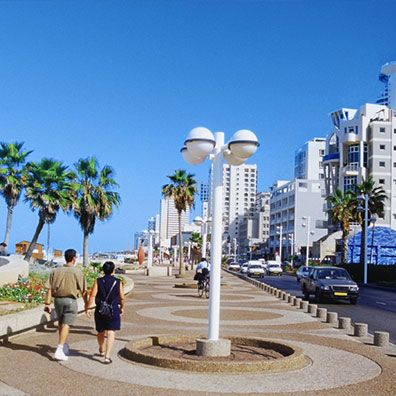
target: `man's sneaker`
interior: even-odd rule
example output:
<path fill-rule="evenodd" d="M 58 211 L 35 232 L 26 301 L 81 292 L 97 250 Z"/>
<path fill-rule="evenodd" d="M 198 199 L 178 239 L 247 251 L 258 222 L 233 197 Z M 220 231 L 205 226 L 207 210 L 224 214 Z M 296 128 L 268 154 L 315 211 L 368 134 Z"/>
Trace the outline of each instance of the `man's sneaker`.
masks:
<path fill-rule="evenodd" d="M 68 358 L 65 354 L 62 348 L 58 347 L 56 350 L 54 357 L 56 360 L 63 361 L 67 361 L 68 359 Z"/>
<path fill-rule="evenodd" d="M 70 355 L 69 354 L 69 346 L 66 342 L 63 347 L 63 351 L 66 356 Z"/>

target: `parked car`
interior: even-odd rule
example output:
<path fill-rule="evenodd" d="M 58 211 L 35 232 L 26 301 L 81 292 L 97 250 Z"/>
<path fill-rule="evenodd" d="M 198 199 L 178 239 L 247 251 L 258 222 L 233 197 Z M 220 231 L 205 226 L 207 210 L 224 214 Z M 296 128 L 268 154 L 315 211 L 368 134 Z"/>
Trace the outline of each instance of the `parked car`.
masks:
<path fill-rule="evenodd" d="M 250 277 L 260 277 L 264 276 L 265 272 L 264 268 L 262 267 L 261 263 L 252 263 L 254 264 L 249 264 L 247 268 L 247 276 Z M 251 263 L 253 262 L 248 262 Z"/>
<path fill-rule="evenodd" d="M 240 269 L 240 264 L 237 262 L 230 262 L 228 265 L 228 270 L 233 271 L 239 271 Z"/>
<path fill-rule="evenodd" d="M 312 268 L 307 277 L 301 278 L 301 282 L 300 282 L 303 294 L 305 299 L 308 299 L 311 294 L 315 295 L 316 302 L 320 302 L 325 299 L 344 300 L 349 300 L 351 304 L 355 305 L 357 302 L 359 294 L 359 286 L 351 278 L 349 274 L 345 269 L 336 267 L 326 267 L 323 266 L 319 267 L 309 267 Z"/>
<path fill-rule="evenodd" d="M 277 262 L 275 263 L 267 264 L 267 268 L 266 271 L 267 275 L 276 275 L 281 276 L 283 271 L 279 262 Z"/>
<path fill-rule="evenodd" d="M 246 274 L 247 272 L 248 264 L 247 262 L 243 264 L 242 264 L 240 268 L 240 272 L 243 274 Z"/>
<path fill-rule="evenodd" d="M 306 277 L 309 273 L 311 267 L 307 266 L 300 266 L 296 272 L 296 276 L 297 282 L 300 282 L 301 278 L 302 278 Z"/>

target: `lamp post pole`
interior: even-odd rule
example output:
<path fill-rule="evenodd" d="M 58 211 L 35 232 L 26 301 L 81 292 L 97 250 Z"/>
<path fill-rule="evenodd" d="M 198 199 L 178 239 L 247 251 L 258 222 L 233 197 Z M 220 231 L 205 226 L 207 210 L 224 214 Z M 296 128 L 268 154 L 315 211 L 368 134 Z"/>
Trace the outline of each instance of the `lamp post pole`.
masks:
<path fill-rule="evenodd" d="M 197 340 L 199 354 L 213 353 L 206 349 L 206 341 L 217 344 L 219 356 L 228 356 L 230 353 L 230 342 L 226 340 L 219 341 L 220 296 L 220 281 L 222 246 L 222 203 L 223 181 L 223 157 L 231 165 L 241 165 L 254 153 L 259 145 L 258 139 L 254 133 L 248 130 L 240 130 L 234 133 L 231 140 L 225 145 L 224 132 L 218 132 L 214 134 L 208 129 L 202 127 L 198 127 L 191 130 L 187 137 L 181 150 L 184 159 L 189 163 L 195 165 L 202 163 L 208 157 L 212 162 L 213 175 L 212 184 L 212 197 L 213 201 L 212 214 L 211 245 L 210 293 L 208 319 L 209 319 L 208 330 L 208 340 Z"/>
<path fill-rule="evenodd" d="M 153 259 L 153 245 L 152 240 L 153 236 L 153 232 L 150 230 L 148 233 L 148 253 L 147 264 L 147 268 L 148 268 L 152 267 Z"/>
<path fill-rule="evenodd" d="M 279 254 L 280 260 L 282 263 L 282 241 L 283 227 L 281 223 L 277 228 L 278 228 L 279 236 Z"/>
<path fill-rule="evenodd" d="M 368 203 L 369 199 L 368 198 L 368 194 L 364 194 L 364 219 L 365 225 L 364 236 L 365 240 L 364 245 L 364 285 L 368 284 L 367 283 L 367 253 L 368 240 L 367 242 L 368 236 Z"/>
<path fill-rule="evenodd" d="M 206 217 L 202 225 L 202 257 L 206 257 L 206 253 L 207 237 L 207 228 Z"/>
<path fill-rule="evenodd" d="M 306 255 L 305 266 L 307 267 L 309 264 L 309 247 L 310 239 L 309 241 L 310 235 L 310 216 L 304 216 L 303 219 L 306 220 L 307 234 L 307 240 L 306 251 Z M 304 227 L 304 224 L 303 225 Z"/>
<path fill-rule="evenodd" d="M 236 238 L 233 239 L 234 245 L 234 259 L 236 262 L 237 258 L 237 242 Z"/>

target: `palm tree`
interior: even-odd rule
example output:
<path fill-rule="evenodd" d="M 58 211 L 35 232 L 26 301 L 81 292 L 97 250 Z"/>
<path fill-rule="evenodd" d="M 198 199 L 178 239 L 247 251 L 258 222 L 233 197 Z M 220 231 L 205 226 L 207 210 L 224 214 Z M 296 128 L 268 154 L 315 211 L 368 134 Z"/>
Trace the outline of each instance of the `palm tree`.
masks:
<path fill-rule="evenodd" d="M 385 201 L 388 197 L 384 189 L 380 186 L 376 187 L 374 179 L 370 176 L 365 180 L 363 179 L 361 184 L 357 184 L 356 188 L 359 194 L 363 196 L 368 195 L 368 202 L 369 216 L 373 216 L 384 217 L 384 211 Z M 365 226 L 364 215 L 360 212 L 356 212 L 356 216 L 361 225 L 362 229 L 361 237 L 360 258 L 360 263 L 363 267 L 364 263 L 364 259 L 366 252 L 365 230 L 366 224 Z"/>
<path fill-rule="evenodd" d="M 201 249 L 203 241 L 201 234 L 198 232 L 192 232 L 190 239 L 190 241 L 192 245 L 192 249 L 193 262 L 194 262 L 196 258 L 201 256 Z"/>
<path fill-rule="evenodd" d="M 121 201 L 118 193 L 112 190 L 118 185 L 114 179 L 114 172 L 112 168 L 106 165 L 100 170 L 98 162 L 95 157 L 90 157 L 85 159 L 80 159 L 75 165 L 77 176 L 77 195 L 73 209 L 74 215 L 79 221 L 83 234 L 83 266 L 89 265 L 89 251 L 88 249 L 89 235 L 93 233 L 95 225 L 97 219 L 103 221 L 109 218 L 113 214 L 114 207 L 118 207 Z"/>
<path fill-rule="evenodd" d="M 24 186 L 23 166 L 27 156 L 33 151 L 26 151 L 22 150 L 24 143 L 22 142 L 6 143 L 2 142 L 0 145 L 0 192 L 6 201 L 7 209 L 7 218 L 5 234 L 3 242 L 8 245 L 11 231 L 13 211 L 19 200 Z"/>
<path fill-rule="evenodd" d="M 57 214 L 60 209 L 66 212 L 71 209 L 75 193 L 73 180 L 75 179 L 75 174 L 71 171 L 62 162 L 51 159 L 45 158 L 38 163 L 32 162 L 26 165 L 26 176 L 25 192 L 26 190 L 25 202 L 28 202 L 33 211 L 38 210 L 39 221 L 24 260 L 30 261 L 31 257 L 39 236 L 45 223 L 52 224 L 56 219 Z"/>
<path fill-rule="evenodd" d="M 194 174 L 187 174 L 185 170 L 179 169 L 171 176 L 167 176 L 171 181 L 171 183 L 167 184 L 162 187 L 162 193 L 165 198 L 169 198 L 173 200 L 178 214 L 179 236 L 179 272 L 181 276 L 185 273 L 185 269 L 183 265 L 182 248 L 183 247 L 181 219 L 182 213 L 193 206 L 195 194 L 197 191 L 196 182 L 193 178 Z"/>
<path fill-rule="evenodd" d="M 350 221 L 354 220 L 354 208 L 356 205 L 356 198 L 355 194 L 350 191 L 345 192 L 345 195 L 340 189 L 336 189 L 333 194 L 327 198 L 328 203 L 330 207 L 329 214 L 333 223 L 337 223 L 341 225 L 343 246 L 342 262 L 344 263 L 347 257 L 347 240 L 349 232 Z"/>

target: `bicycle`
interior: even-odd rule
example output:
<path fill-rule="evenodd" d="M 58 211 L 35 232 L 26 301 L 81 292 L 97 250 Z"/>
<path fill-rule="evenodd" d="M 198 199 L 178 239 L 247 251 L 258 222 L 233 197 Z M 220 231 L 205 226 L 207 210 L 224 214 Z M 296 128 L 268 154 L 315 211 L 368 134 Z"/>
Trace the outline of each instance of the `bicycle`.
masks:
<path fill-rule="evenodd" d="M 205 277 L 203 281 L 198 282 L 197 286 L 198 288 L 198 295 L 199 297 L 203 297 L 204 293 L 206 298 L 209 298 L 210 284 L 210 279 L 209 277 Z"/>

